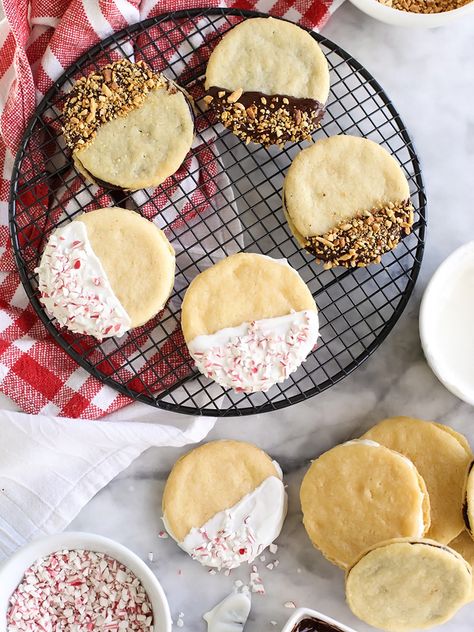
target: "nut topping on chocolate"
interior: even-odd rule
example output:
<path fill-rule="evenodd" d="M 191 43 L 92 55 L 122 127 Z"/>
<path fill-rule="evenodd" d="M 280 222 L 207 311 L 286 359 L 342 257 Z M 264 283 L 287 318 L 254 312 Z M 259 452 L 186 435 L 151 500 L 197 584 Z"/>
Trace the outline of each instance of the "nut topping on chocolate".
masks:
<path fill-rule="evenodd" d="M 344 221 L 324 235 L 308 237 L 305 246 L 308 251 L 315 255 L 318 261 L 324 261 L 324 268 L 329 269 L 336 266 L 351 267 L 362 267 L 374 263 L 380 263 L 381 256 L 396 246 L 405 234 L 410 234 L 414 220 L 413 205 L 407 200 L 397 205 L 390 203 L 386 207 L 360 212 L 352 221 Z"/>
<path fill-rule="evenodd" d="M 293 97 L 280 95 L 267 95 L 257 92 L 245 92 L 240 88 L 234 91 L 227 90 L 217 87 L 211 87 L 204 99 L 205 103 L 213 110 L 221 123 L 247 144 L 252 141 L 260 143 L 266 146 L 275 144 L 283 148 L 286 141 L 298 142 L 304 140 L 311 140 L 311 135 L 318 127 L 324 112 L 324 106 L 314 99 Z"/>
<path fill-rule="evenodd" d="M 149 92 L 160 87 L 165 88 L 171 93 L 175 93 L 177 88 L 162 75 L 153 72 L 144 61 L 133 63 L 125 59 L 107 65 L 100 70 L 78 80 L 70 94 L 67 96 L 63 110 L 64 124 L 62 129 L 66 143 L 74 152 L 86 147 L 93 140 L 100 125 L 117 117 L 124 116 L 130 111 L 141 106 Z"/>

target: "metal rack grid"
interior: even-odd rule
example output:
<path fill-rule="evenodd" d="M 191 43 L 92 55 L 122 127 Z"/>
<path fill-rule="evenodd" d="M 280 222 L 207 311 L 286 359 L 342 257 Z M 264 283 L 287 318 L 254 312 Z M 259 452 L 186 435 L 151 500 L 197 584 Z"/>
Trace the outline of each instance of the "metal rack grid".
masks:
<path fill-rule="evenodd" d="M 288 145 L 285 150 L 243 144 L 224 128 L 215 125 L 211 115 L 200 108 L 196 120 L 197 139 L 183 168 L 156 189 L 132 193 L 103 189 L 84 181 L 74 169 L 60 133 L 60 114 L 65 95 L 77 78 L 122 56 L 145 60 L 154 70 L 161 71 L 184 87 L 199 105 L 203 91 L 202 82 L 209 53 L 229 28 L 244 19 L 261 15 L 254 12 L 224 8 L 173 12 L 130 26 L 96 45 L 73 64 L 53 85 L 39 106 L 23 138 L 14 167 L 10 205 L 10 225 L 15 255 L 23 284 L 37 314 L 57 342 L 92 375 L 131 398 L 175 412 L 220 416 L 253 414 L 279 409 L 312 397 L 340 381 L 364 361 L 385 339 L 404 309 L 415 284 L 423 256 L 426 203 L 420 165 L 411 140 L 395 108 L 377 81 L 353 58 L 330 40 L 311 32 L 327 57 L 331 74 L 331 91 L 322 127 L 314 134 L 315 139 L 342 133 L 365 136 L 383 145 L 400 163 L 408 179 L 415 212 L 415 228 L 394 251 L 383 256 L 381 264 L 366 268 L 323 270 L 307 252 L 301 250 L 289 232 L 280 203 L 283 177 L 294 156 L 304 145 Z M 317 350 L 283 383 L 273 387 L 266 393 L 246 394 L 227 391 L 195 371 L 180 330 L 180 305 L 186 288 L 196 273 L 225 256 L 241 250 L 260 253 L 277 258 L 285 257 L 309 285 L 320 310 L 321 339 Z M 163 313 L 119 339 L 98 340 L 61 330 L 40 305 L 35 272 L 45 241 L 54 229 L 83 211 L 112 205 L 133 209 L 152 219 L 164 230 L 178 253 L 176 286 Z"/>

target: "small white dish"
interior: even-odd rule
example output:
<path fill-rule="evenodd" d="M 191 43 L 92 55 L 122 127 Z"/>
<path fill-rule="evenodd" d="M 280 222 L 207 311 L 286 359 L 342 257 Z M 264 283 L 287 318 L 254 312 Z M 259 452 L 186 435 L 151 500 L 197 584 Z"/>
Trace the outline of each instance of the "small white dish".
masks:
<path fill-rule="evenodd" d="M 141 582 L 150 600 L 152 606 L 156 632 L 171 632 L 172 622 L 167 598 L 159 582 L 153 573 L 141 559 L 126 547 L 108 538 L 94 534 L 78 532 L 67 532 L 49 536 L 32 541 L 17 552 L 0 567 L 0 632 L 7 632 L 6 617 L 10 597 L 22 579 L 26 570 L 38 559 L 57 551 L 65 549 L 74 550 L 82 549 L 106 554 L 120 562 L 136 575 Z"/>
<path fill-rule="evenodd" d="M 470 2 L 463 6 L 453 10 L 439 13 L 427 14 L 422 14 L 398 10 L 384 5 L 376 0 L 351 0 L 352 4 L 368 15 L 380 21 L 391 25 L 420 28 L 433 28 L 443 26 L 456 19 L 468 16 L 474 11 L 474 2 Z"/>
<path fill-rule="evenodd" d="M 318 620 L 331 626 L 335 629 L 330 632 L 357 632 L 354 629 L 350 628 L 323 614 L 311 609 L 303 608 L 296 609 L 283 628 L 281 632 L 293 632 L 293 631 L 297 624 L 307 618 L 312 618 Z"/>
<path fill-rule="evenodd" d="M 445 387 L 462 400 L 474 406 L 474 329 L 473 325 L 474 305 L 474 240 L 453 252 L 440 266 L 431 279 L 426 289 L 421 303 L 419 324 L 421 342 L 426 359 L 432 370 Z"/>

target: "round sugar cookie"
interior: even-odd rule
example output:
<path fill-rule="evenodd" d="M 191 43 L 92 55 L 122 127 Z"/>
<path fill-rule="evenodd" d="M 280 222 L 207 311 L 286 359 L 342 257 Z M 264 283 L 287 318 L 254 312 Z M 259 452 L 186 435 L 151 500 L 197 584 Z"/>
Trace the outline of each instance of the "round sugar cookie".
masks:
<path fill-rule="evenodd" d="M 362 436 L 377 442 L 405 455 L 414 463 L 425 482 L 429 493 L 431 508 L 431 524 L 427 537 L 446 544 L 456 537 L 464 528 L 461 510 L 463 499 L 463 488 L 467 470 L 472 454 L 465 438 L 446 426 L 408 417 L 395 417 L 381 421 Z"/>
<path fill-rule="evenodd" d="M 419 540 L 405 539 L 391 541 L 379 544 L 364 554 L 352 567 L 346 575 L 346 596 L 348 604 L 354 614 L 369 625 L 391 632 L 408 632 L 414 630 L 427 629 L 448 621 L 469 598 L 472 584 L 472 571 L 470 566 L 456 551 L 431 540 Z"/>
<path fill-rule="evenodd" d="M 452 541 L 449 543 L 449 547 L 453 549 L 459 553 L 468 563 L 471 567 L 474 567 L 474 541 L 470 534 L 465 530 Z M 469 601 L 474 601 L 474 575 L 473 578 L 472 589 Z"/>
<path fill-rule="evenodd" d="M 135 212 L 116 207 L 95 210 L 81 215 L 73 221 L 55 230 L 49 238 L 37 269 L 41 301 L 50 315 L 56 318 L 60 324 L 73 332 L 91 335 L 100 340 L 107 337 L 120 336 L 130 329 L 141 325 L 157 314 L 164 306 L 173 288 L 175 269 L 175 253 L 164 233 L 155 225 Z"/>
<path fill-rule="evenodd" d="M 368 139 L 346 135 L 339 135 L 319 140 L 310 147 L 301 151 L 292 162 L 284 181 L 283 198 L 284 209 L 289 226 L 297 241 L 328 268 L 335 266 L 356 267 L 380 262 L 381 256 L 396 246 L 405 234 L 409 234 L 413 223 L 413 208 L 410 203 L 408 182 L 399 164 L 383 147 Z"/>
<path fill-rule="evenodd" d="M 168 532 L 184 551 L 205 566 L 230 569 L 255 559 L 279 535 L 286 515 L 287 499 L 279 466 L 264 452 L 254 445 L 238 441 L 224 440 L 207 443 L 187 453 L 176 462 L 166 482 L 162 504 L 164 524 Z"/>
<path fill-rule="evenodd" d="M 63 131 L 66 143 L 71 149 L 76 167 L 86 178 L 106 187 L 128 190 L 136 190 L 161 184 L 164 180 L 177 171 L 191 147 L 194 134 L 194 120 L 191 106 L 186 95 L 162 74 L 155 73 L 142 61 L 135 63 L 122 59 L 106 66 L 77 81 L 71 92 L 66 99 L 63 111 Z"/>
<path fill-rule="evenodd" d="M 216 114 L 221 122 L 243 141 L 282 146 L 288 141 L 311 140 L 311 135 L 320 125 L 329 91 L 329 73 L 327 61 L 318 44 L 308 32 L 292 23 L 272 18 L 255 18 L 244 21 L 227 32 L 210 56 L 206 72 L 205 86 L 207 93 L 205 100 Z"/>
<path fill-rule="evenodd" d="M 423 537 L 429 526 L 429 499 L 423 480 L 412 463 L 404 456 L 372 441 L 355 440 L 335 447 L 314 460 L 303 479 L 300 492 L 304 526 L 313 544 L 329 560 L 346 570 L 361 552 L 377 542 L 397 537 Z"/>
<path fill-rule="evenodd" d="M 287 264 L 286 260 L 276 260 L 263 255 L 247 253 L 239 253 L 226 258 L 200 274 L 193 280 L 186 292 L 182 306 L 182 329 L 189 351 L 201 373 L 227 388 L 232 388 L 238 392 L 266 391 L 273 385 L 286 379 L 306 358 L 316 344 L 319 330 L 316 305 L 309 289 L 297 272 Z"/>
<path fill-rule="evenodd" d="M 474 537 L 474 461 L 471 461 L 468 467 L 465 478 L 465 482 L 463 486 L 462 499 L 462 514 L 465 527 L 472 537 Z"/>

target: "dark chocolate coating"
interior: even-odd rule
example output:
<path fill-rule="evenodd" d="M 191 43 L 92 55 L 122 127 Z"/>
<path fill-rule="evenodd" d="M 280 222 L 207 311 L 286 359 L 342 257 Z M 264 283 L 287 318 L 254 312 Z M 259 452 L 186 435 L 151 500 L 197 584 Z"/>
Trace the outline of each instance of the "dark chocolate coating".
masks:
<path fill-rule="evenodd" d="M 307 617 L 300 621 L 293 630 L 293 632 L 341 632 L 341 628 L 332 625 L 328 623 L 312 617 Z"/>
<path fill-rule="evenodd" d="M 229 97 L 236 93 L 213 85 L 207 91 L 207 96 L 212 97 L 209 107 L 215 112 L 221 122 L 242 140 L 261 143 L 267 146 L 273 144 L 282 145 L 288 141 L 296 142 L 310 139 L 313 132 L 317 129 L 324 114 L 324 106 L 317 100 L 310 98 L 298 98 L 287 95 L 270 95 L 256 91 L 242 92 L 238 98 L 229 102 Z"/>

